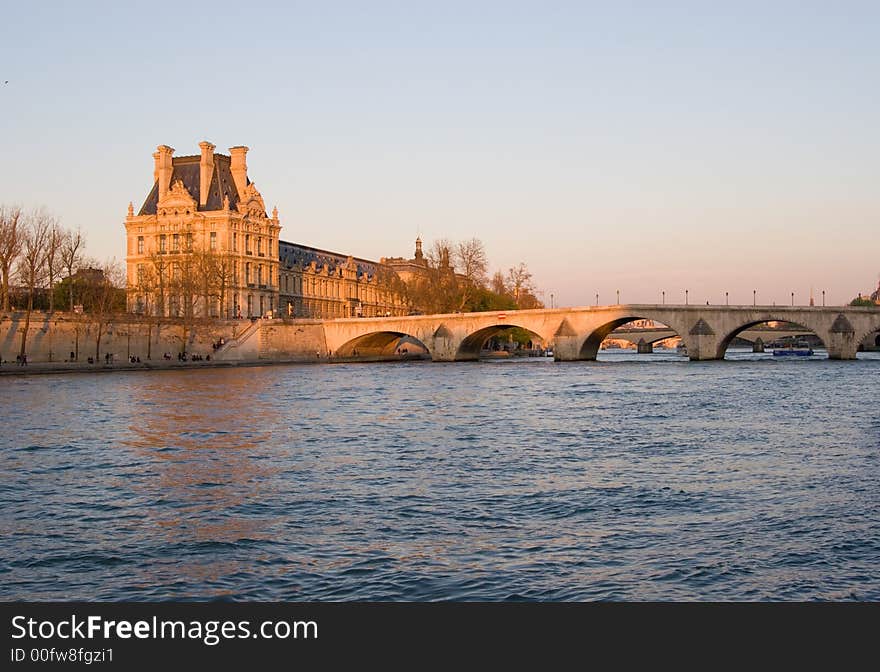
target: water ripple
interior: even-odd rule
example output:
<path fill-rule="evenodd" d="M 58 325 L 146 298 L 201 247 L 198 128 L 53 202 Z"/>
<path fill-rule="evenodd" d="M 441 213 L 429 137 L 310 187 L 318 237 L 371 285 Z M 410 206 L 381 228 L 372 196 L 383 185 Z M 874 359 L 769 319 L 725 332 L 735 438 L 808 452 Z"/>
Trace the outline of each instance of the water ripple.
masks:
<path fill-rule="evenodd" d="M 6 421 L 0 444 L 0 599 L 83 600 L 880 600 L 880 424 L 871 390 L 880 389 L 880 362 L 777 362 L 747 353 L 732 354 L 736 362 L 698 363 L 623 354 L 601 362 L 559 365 L 544 360 L 453 364 L 298 366 L 132 373 L 122 376 L 45 376 L 4 381 L 0 395 Z"/>

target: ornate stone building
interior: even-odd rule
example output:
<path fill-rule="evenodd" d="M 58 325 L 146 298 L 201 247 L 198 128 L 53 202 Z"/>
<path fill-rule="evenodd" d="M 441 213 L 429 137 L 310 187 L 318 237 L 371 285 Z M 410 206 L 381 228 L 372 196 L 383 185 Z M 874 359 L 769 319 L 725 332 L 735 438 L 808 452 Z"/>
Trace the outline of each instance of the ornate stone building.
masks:
<path fill-rule="evenodd" d="M 253 317 L 271 314 L 284 317 L 326 318 L 408 314 L 405 284 L 395 270 L 406 277 L 425 266 L 418 239 L 415 260 L 392 259 L 386 264 L 279 240 L 280 224 L 276 207 L 269 218 L 261 195 L 247 175 L 246 146 L 231 147 L 228 156 L 214 152 L 215 146 L 207 141 L 200 143 L 201 155 L 173 157 L 174 149 L 161 144 L 154 155 L 153 186 L 137 215 L 131 203 L 125 223 L 127 234 L 127 278 L 128 310 L 136 313 L 167 316 Z"/>
<path fill-rule="evenodd" d="M 136 216 L 131 203 L 126 221 L 128 306 L 130 311 L 158 315 L 182 315 L 226 317 L 261 315 L 277 309 L 278 291 L 278 240 L 280 228 L 276 209 L 268 217 L 262 196 L 248 177 L 246 160 L 247 146 L 231 147 L 229 155 L 215 154 L 213 143 L 201 142 L 201 155 L 173 157 L 174 149 L 161 144 L 154 155 L 154 185 Z"/>

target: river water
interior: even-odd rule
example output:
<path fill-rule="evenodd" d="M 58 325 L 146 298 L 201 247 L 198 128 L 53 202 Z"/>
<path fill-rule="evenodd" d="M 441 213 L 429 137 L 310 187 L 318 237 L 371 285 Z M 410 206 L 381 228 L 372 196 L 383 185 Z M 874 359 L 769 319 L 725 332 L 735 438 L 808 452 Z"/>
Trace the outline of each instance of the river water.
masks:
<path fill-rule="evenodd" d="M 258 600 L 880 600 L 880 359 L 875 353 L 853 363 L 732 353 L 734 361 L 695 363 L 672 354 L 639 355 L 603 352 L 594 363 L 557 363 L 544 359 L 491 362 L 310 365 L 0 378 L 3 427 L 0 437 L 0 599 L 69 600 L 229 599 Z"/>

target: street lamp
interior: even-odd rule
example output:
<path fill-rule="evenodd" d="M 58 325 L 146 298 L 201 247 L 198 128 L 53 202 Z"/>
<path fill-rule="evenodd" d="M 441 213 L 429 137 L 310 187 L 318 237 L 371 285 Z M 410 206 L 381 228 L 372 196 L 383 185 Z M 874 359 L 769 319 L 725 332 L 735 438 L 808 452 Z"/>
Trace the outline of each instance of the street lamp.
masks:
<path fill-rule="evenodd" d="M 756 306 L 756 290 L 753 290 L 753 306 Z"/>
<path fill-rule="evenodd" d="M 685 305 L 688 305 L 688 291 L 686 288 L 685 293 Z"/>
<path fill-rule="evenodd" d="M 665 304 L 665 290 L 663 290 L 662 293 L 662 302 L 664 306 Z"/>
<path fill-rule="evenodd" d="M 725 299 L 726 305 L 729 305 L 729 294 L 726 290 L 725 295 Z"/>
<path fill-rule="evenodd" d="M 822 306 L 825 307 L 825 290 L 823 290 L 822 293 Z"/>
<path fill-rule="evenodd" d="M 794 306 L 794 292 L 791 292 L 791 305 Z"/>
<path fill-rule="evenodd" d="M 599 295 L 597 291 L 596 296 L 596 305 L 598 308 L 599 302 Z"/>
<path fill-rule="evenodd" d="M 616 292 L 617 298 L 616 305 L 620 305 L 620 292 L 619 288 Z"/>
<path fill-rule="evenodd" d="M 554 297 L 553 293 L 550 294 L 551 302 L 551 310 L 554 306 Z"/>

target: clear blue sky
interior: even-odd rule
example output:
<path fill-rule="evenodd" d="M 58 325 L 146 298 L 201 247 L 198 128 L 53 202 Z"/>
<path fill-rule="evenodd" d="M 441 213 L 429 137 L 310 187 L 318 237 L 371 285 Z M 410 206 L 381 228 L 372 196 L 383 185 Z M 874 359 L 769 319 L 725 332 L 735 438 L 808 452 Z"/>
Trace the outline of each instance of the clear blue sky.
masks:
<path fill-rule="evenodd" d="M 687 287 L 692 301 L 751 303 L 754 288 L 760 303 L 806 301 L 811 286 L 837 303 L 876 287 L 880 265 L 880 2 L 597 3 L 497 2 L 146 3 L 6 3 L 0 28 L 0 127 L 3 149 L 0 202 L 45 206 L 86 233 L 91 256 L 124 258 L 124 218 L 129 200 L 138 208 L 150 189 L 155 145 L 170 144 L 178 155 L 198 153 L 198 141 L 209 139 L 222 151 L 239 143 L 250 146 L 249 172 L 270 207 L 278 205 L 286 239 L 370 258 L 411 255 L 414 238 L 482 238 L 495 269 L 526 261 L 540 287 L 560 305 L 613 303 L 618 288 L 623 302 L 681 301 Z"/>

